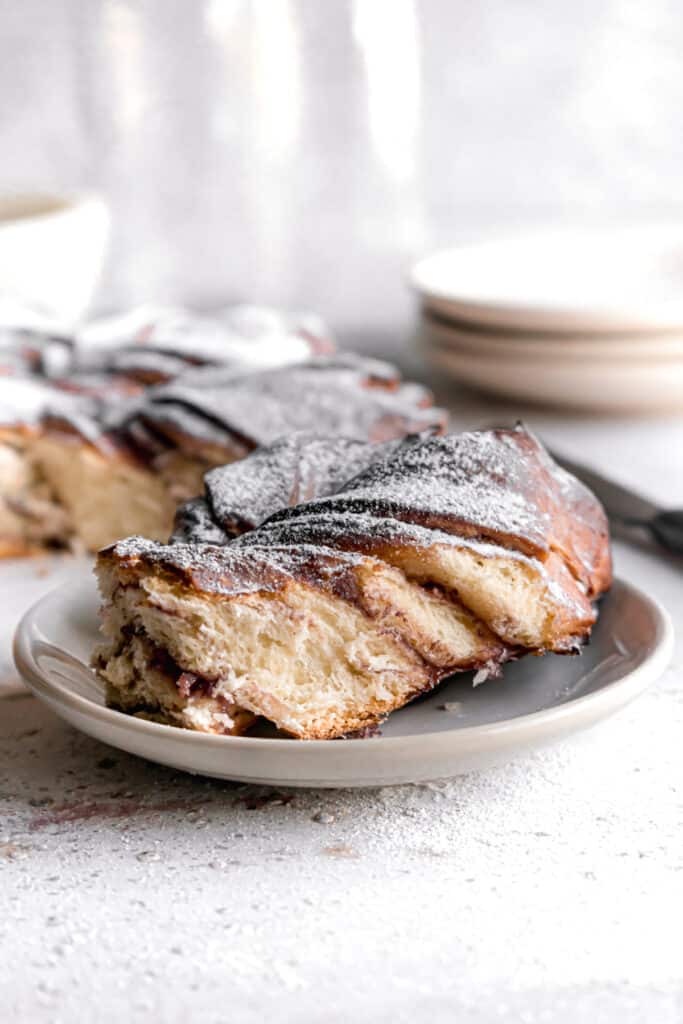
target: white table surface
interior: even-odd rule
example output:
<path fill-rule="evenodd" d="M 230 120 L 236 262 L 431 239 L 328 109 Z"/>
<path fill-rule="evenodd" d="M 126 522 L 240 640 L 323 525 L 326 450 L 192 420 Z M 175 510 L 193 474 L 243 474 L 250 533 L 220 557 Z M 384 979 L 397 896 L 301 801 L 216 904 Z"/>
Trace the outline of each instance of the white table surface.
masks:
<path fill-rule="evenodd" d="M 0 704 L 0 985 L 4 1020 L 22 1022 L 143 1022 L 382 1021 L 673 1024 L 683 1020 L 683 656 L 679 639 L 673 665 L 656 686 L 615 718 L 585 734 L 497 770 L 435 783 L 362 791 L 274 791 L 208 781 L 169 771 L 108 748 L 70 729 L 16 685 L 9 657 L 9 635 L 22 608 L 63 577 L 86 569 L 69 558 L 7 564 L 0 569 L 2 640 L 0 675 L 6 697 Z M 525 419 L 553 444 L 667 503 L 683 506 L 683 421 L 580 420 L 525 410 Z M 658 597 L 669 610 L 679 633 L 683 620 L 683 560 L 616 543 L 616 571 Z M 464 397 L 454 406 L 456 428 L 508 417 L 512 410 Z"/>

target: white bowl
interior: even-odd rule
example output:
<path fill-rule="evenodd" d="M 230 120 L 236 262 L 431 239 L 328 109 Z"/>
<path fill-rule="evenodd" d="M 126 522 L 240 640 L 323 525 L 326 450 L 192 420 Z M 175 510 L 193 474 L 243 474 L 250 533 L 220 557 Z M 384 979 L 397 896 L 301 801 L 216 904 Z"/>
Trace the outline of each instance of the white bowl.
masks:
<path fill-rule="evenodd" d="M 15 194 L 0 197 L 0 295 L 25 304 L 68 327 L 77 322 L 85 313 L 90 303 L 102 269 L 109 232 L 109 214 L 103 199 L 91 194 Z"/>

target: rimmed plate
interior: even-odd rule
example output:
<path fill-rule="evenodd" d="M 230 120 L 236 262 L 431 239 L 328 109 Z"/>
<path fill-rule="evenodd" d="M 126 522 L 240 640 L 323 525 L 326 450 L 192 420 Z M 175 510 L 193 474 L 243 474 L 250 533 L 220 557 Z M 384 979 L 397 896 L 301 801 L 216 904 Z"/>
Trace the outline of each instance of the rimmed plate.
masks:
<path fill-rule="evenodd" d="M 94 580 L 87 579 L 57 588 L 32 607 L 18 626 L 14 648 L 16 666 L 32 691 L 70 724 L 105 743 L 164 765 L 207 776 L 276 785 L 338 787 L 386 785 L 445 777 L 491 766 L 586 727 L 615 712 L 658 678 L 670 660 L 674 634 L 667 614 L 650 596 L 618 579 L 603 603 L 591 643 L 580 657 L 525 658 L 507 667 L 502 679 L 473 688 L 471 675 L 453 677 L 429 696 L 393 714 L 377 739 L 303 742 L 285 739 L 211 736 L 132 718 L 105 706 L 102 684 L 86 664 L 97 637 L 97 595 Z"/>
<path fill-rule="evenodd" d="M 521 237 L 461 246 L 431 255 L 416 263 L 411 274 L 412 283 L 429 309 L 448 317 L 497 327 L 538 330 L 603 332 L 681 329 L 683 325 L 683 225 L 677 224 L 623 227 L 609 231 L 559 230 L 536 232 Z"/>

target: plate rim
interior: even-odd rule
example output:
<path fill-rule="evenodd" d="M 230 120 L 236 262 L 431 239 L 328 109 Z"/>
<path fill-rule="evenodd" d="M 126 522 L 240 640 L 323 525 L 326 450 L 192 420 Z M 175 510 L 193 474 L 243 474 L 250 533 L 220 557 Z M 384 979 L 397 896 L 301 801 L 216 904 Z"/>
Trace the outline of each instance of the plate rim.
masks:
<path fill-rule="evenodd" d="M 680 361 L 683 354 L 683 329 L 674 331 L 645 333 L 619 332 L 588 335 L 584 332 L 570 333 L 498 329 L 462 321 L 436 319 L 428 314 L 420 319 L 416 332 L 418 339 L 436 348 L 464 350 L 473 353 L 483 351 L 488 358 L 497 358 L 509 352 L 514 358 L 540 358 L 551 355 L 554 360 L 562 356 L 575 362 L 584 360 L 588 355 L 593 361 L 630 359 L 647 361 L 653 358 L 663 361 Z"/>
<path fill-rule="evenodd" d="M 618 238 L 654 239 L 660 246 L 671 240 L 677 241 L 683 249 L 683 222 L 653 221 L 620 225 L 613 229 L 593 225 L 578 229 L 565 225 L 558 227 L 539 225 L 524 233 L 511 231 L 500 235 L 487 235 L 429 251 L 414 261 L 407 274 L 408 284 L 427 304 L 437 308 L 445 306 L 456 311 L 455 315 L 466 321 L 484 325 L 499 324 L 518 325 L 526 329 L 557 332 L 588 331 L 601 334 L 616 331 L 638 334 L 647 331 L 666 333 L 683 329 L 683 299 L 663 307 L 661 303 L 654 300 L 642 302 L 639 306 L 626 303 L 579 306 L 560 302 L 548 304 L 541 301 L 508 298 L 501 299 L 476 297 L 434 281 L 433 267 L 452 258 L 464 259 L 469 254 L 516 247 L 533 248 L 544 244 L 571 241 L 587 246 L 596 241 L 616 246 Z"/>
<path fill-rule="evenodd" d="M 581 717 L 586 708 L 597 708 L 596 720 L 609 714 L 609 708 L 621 708 L 659 678 L 670 664 L 674 646 L 674 630 L 670 615 L 658 600 L 634 584 L 617 576 L 612 583 L 647 605 L 655 626 L 655 637 L 651 648 L 640 663 L 624 675 L 595 691 L 547 708 L 490 723 L 398 736 L 380 736 L 373 739 L 372 748 L 405 747 L 411 748 L 456 734 L 463 745 L 509 736 L 551 725 L 559 719 L 570 723 Z M 38 665 L 31 650 L 32 632 L 37 626 L 35 620 L 41 609 L 59 593 L 85 588 L 86 579 L 67 581 L 52 589 L 35 603 L 21 618 L 14 635 L 13 654 L 17 670 L 33 694 L 50 705 L 65 705 L 87 717 L 97 718 L 103 724 L 127 728 L 140 735 L 161 740 L 165 737 L 189 747 L 197 746 L 224 749 L 255 748 L 272 752 L 300 749 L 308 751 L 368 749 L 367 739 L 360 738 L 347 739 L 341 744 L 330 744 L 330 740 L 307 740 L 293 744 L 291 739 L 214 735 L 138 718 L 99 704 L 54 682 Z M 600 715 L 600 706 L 607 704 L 606 715 Z M 613 700 L 615 693 L 619 693 L 624 700 Z M 59 651 L 53 643 L 48 645 Z"/>

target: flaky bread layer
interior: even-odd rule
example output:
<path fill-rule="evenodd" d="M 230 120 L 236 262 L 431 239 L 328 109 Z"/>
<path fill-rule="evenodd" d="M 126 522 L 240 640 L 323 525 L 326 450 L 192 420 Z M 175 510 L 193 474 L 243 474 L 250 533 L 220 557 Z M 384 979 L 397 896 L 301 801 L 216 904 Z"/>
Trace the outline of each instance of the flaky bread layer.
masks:
<path fill-rule="evenodd" d="M 164 452 L 150 460 L 149 467 L 115 450 L 102 450 L 79 435 L 47 430 L 4 429 L 0 434 L 0 558 L 38 554 L 47 545 L 64 547 L 77 546 L 93 552 L 133 532 L 164 541 L 171 531 L 176 505 L 200 491 L 204 473 L 216 464 L 204 455 L 195 457 L 176 451 Z M 227 462 L 223 452 L 220 461 Z"/>
<path fill-rule="evenodd" d="M 37 554 L 47 545 L 67 543 L 70 535 L 68 520 L 49 483 L 33 460 L 32 451 L 35 436 L 19 429 L 13 435 L 5 428 L 0 445 L 0 558 L 27 556 Z"/>
<path fill-rule="evenodd" d="M 126 690 L 138 689 L 137 677 L 145 672 L 141 665 L 123 682 L 115 667 L 132 634 L 139 635 L 168 654 L 179 667 L 217 685 L 221 696 L 240 708 L 265 717 L 284 730 L 301 738 L 333 738 L 370 727 L 451 672 L 486 666 L 491 669 L 514 653 L 454 600 L 440 592 L 409 583 L 399 571 L 372 558 L 359 559 L 347 568 L 352 578 L 345 585 L 346 597 L 293 578 L 272 589 L 227 596 L 199 591 L 158 567 L 128 562 L 118 565 L 109 551 L 98 558 L 98 576 L 106 602 L 102 623 L 106 639 L 96 654 L 95 665 L 110 686 L 124 694 L 117 702 L 126 704 Z M 154 677 L 149 675 L 144 685 L 155 689 Z M 162 708 L 165 699 L 159 690 L 157 705 Z"/>
<path fill-rule="evenodd" d="M 218 685 L 210 695 L 201 685 L 193 690 L 189 681 L 183 689 L 183 675 L 178 666 L 173 666 L 143 634 L 131 634 L 122 638 L 114 653 L 109 654 L 103 666 L 102 674 L 107 683 L 107 703 L 129 713 L 188 729 L 222 735 L 240 735 L 254 723 L 255 717 L 251 712 L 238 708 L 221 692 Z"/>
<path fill-rule="evenodd" d="M 165 452 L 153 459 L 148 467 L 116 451 L 101 450 L 78 436 L 47 432 L 30 443 L 27 456 L 33 469 L 52 495 L 52 507 L 60 512 L 60 522 L 49 532 L 49 539 L 67 545 L 75 540 L 90 551 L 96 551 L 133 531 L 163 541 L 171 531 L 177 502 L 185 500 L 200 489 L 203 475 L 214 463 L 177 452 Z"/>
<path fill-rule="evenodd" d="M 48 434 L 35 443 L 33 457 L 67 514 L 72 534 L 80 539 L 86 548 L 94 550 L 111 543 L 129 531 L 131 522 L 137 523 L 136 529 L 155 539 L 162 540 L 167 534 L 173 519 L 175 505 L 162 480 L 147 469 L 113 453 L 109 455 L 76 438 L 67 438 Z"/>
<path fill-rule="evenodd" d="M 456 537 L 436 541 L 437 533 L 418 527 L 401 525 L 388 531 L 374 528 L 376 521 L 362 516 L 346 516 L 341 524 L 311 520 L 285 524 L 288 540 L 295 544 L 329 544 L 338 550 L 372 556 L 400 569 L 407 579 L 422 584 L 436 584 L 449 594 L 453 595 L 496 635 L 509 645 L 561 653 L 574 650 L 585 640 L 597 615 L 582 583 L 575 579 L 559 555 L 549 551 L 544 562 L 498 545 Z M 281 523 L 259 530 L 265 541 L 278 543 Z"/>
<path fill-rule="evenodd" d="M 501 551 L 500 555 L 483 555 L 474 548 L 449 544 L 437 544 L 423 550 L 406 546 L 384 549 L 382 553 L 387 562 L 400 568 L 408 578 L 419 582 L 432 581 L 458 595 L 463 604 L 495 634 L 510 645 L 542 651 L 561 653 L 573 650 L 584 641 L 596 617 L 593 606 L 559 558 L 551 554 L 544 564 L 522 557 L 513 557 Z"/>

